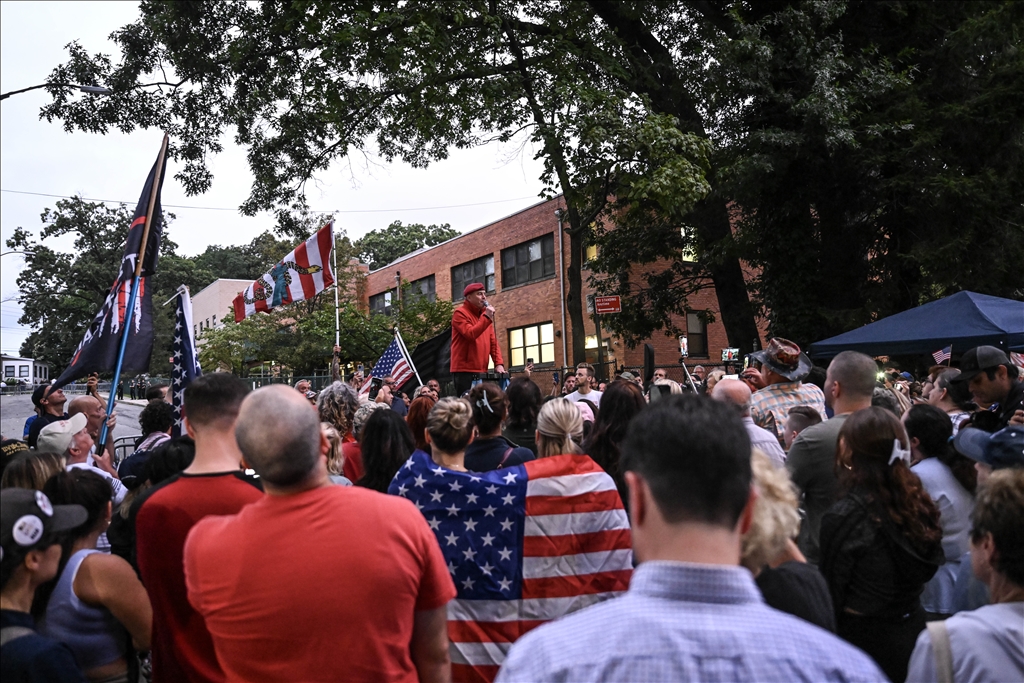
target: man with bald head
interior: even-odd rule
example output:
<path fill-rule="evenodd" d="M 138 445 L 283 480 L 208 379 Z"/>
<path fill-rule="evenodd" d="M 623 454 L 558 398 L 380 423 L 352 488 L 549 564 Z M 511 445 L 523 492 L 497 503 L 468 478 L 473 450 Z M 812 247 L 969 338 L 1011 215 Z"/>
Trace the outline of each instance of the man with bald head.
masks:
<path fill-rule="evenodd" d="M 247 463 L 259 473 L 266 495 L 234 516 L 205 519 L 194 527 L 186 544 L 184 562 L 189 600 L 205 621 L 228 680 L 266 681 L 327 680 L 338 677 L 351 681 L 450 681 L 446 604 L 457 594 L 436 538 L 420 512 L 408 500 L 358 487 L 332 486 L 325 464 L 330 445 L 316 417 L 299 394 L 279 385 L 260 388 L 244 400 L 234 433 Z"/>
<path fill-rule="evenodd" d="M 117 420 L 117 415 L 116 411 L 111 414 L 110 419 L 106 418 L 106 406 L 96 397 L 87 394 L 75 397 L 68 404 L 68 415 L 72 417 L 82 413 L 87 419 L 87 429 L 94 443 L 98 445 L 101 428 L 105 419 L 108 427 L 106 444 L 102 456 L 93 453 L 88 464 L 94 465 L 115 477 L 119 476 L 113 465 L 114 445 L 114 439 L 113 435 Z"/>
<path fill-rule="evenodd" d="M 137 516 L 136 525 L 138 568 L 153 606 L 152 652 L 153 656 L 153 683 L 185 681 L 223 681 L 227 680 L 215 653 L 210 634 L 204 621 L 188 602 L 182 560 L 186 537 L 195 524 L 208 515 L 231 515 L 262 497 L 258 482 L 241 470 L 243 457 L 235 437 L 235 423 L 243 400 L 249 391 L 245 383 L 228 373 L 211 373 L 195 378 L 184 391 L 184 428 L 195 443 L 195 458 L 184 471 L 147 492 Z M 293 390 L 282 387 L 304 404 L 306 413 L 313 414 L 302 396 Z M 232 558 L 229 565 L 236 568 L 249 562 L 247 558 Z"/>
<path fill-rule="evenodd" d="M 737 379 L 721 379 L 714 387 L 712 391 L 712 399 L 719 401 L 733 404 L 739 408 L 741 417 L 750 439 L 752 448 L 757 448 L 770 458 L 773 464 L 779 468 L 784 467 L 786 456 L 779 444 L 775 434 L 756 425 L 751 417 L 751 401 L 752 393 L 747 383 Z"/>
<path fill-rule="evenodd" d="M 821 516 L 837 500 L 838 484 L 835 472 L 836 454 L 839 432 L 847 417 L 854 412 L 870 406 L 876 381 L 877 365 L 871 357 L 855 351 L 845 351 L 834 357 L 827 370 L 824 391 L 825 401 L 834 411 L 834 417 L 803 430 L 792 443 L 786 464 L 794 484 L 800 489 L 805 515 L 801 527 L 798 545 L 810 563 L 817 564 L 819 560 L 819 536 Z"/>

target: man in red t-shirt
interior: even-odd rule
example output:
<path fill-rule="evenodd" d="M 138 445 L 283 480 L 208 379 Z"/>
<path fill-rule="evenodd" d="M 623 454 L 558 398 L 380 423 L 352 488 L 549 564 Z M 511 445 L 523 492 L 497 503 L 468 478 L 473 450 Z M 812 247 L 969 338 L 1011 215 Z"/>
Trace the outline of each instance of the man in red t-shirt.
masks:
<path fill-rule="evenodd" d="M 210 635 L 202 618 L 191 606 L 187 599 L 182 556 L 186 538 L 193 525 L 206 516 L 232 514 L 263 497 L 258 482 L 240 470 L 242 455 L 235 438 L 234 424 L 248 388 L 241 380 L 227 373 L 213 373 L 196 378 L 186 389 L 184 395 L 185 429 L 195 441 L 195 459 L 186 470 L 155 489 L 141 505 L 136 522 L 138 569 L 153 606 L 153 627 L 152 642 L 154 683 L 218 682 L 227 680 L 216 657 Z"/>
<path fill-rule="evenodd" d="M 265 490 L 264 498 L 233 516 L 209 518 L 197 523 L 187 539 L 184 558 L 189 600 L 206 621 L 219 659 L 229 680 L 238 681 L 449 681 L 450 673 L 445 605 L 457 594 L 438 543 L 422 515 L 409 501 L 358 487 L 331 486 L 326 467 L 327 440 L 320 431 L 317 418 L 299 394 L 279 385 L 258 389 L 243 402 L 235 433 L 246 460 L 259 474 Z"/>
<path fill-rule="evenodd" d="M 470 389 L 474 375 L 487 372 L 489 359 L 493 359 L 496 372 L 505 373 L 503 361 L 493 325 L 495 310 L 488 302 L 484 285 L 477 283 L 471 283 L 464 288 L 464 304 L 453 312 L 450 369 L 453 375 L 456 396 L 460 396 Z"/>

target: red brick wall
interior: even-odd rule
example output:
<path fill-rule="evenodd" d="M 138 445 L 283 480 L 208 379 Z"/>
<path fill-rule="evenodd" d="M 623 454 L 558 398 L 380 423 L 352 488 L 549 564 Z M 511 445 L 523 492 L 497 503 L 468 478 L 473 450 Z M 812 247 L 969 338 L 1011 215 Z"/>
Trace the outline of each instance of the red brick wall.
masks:
<path fill-rule="evenodd" d="M 507 329 L 551 321 L 554 325 L 556 366 L 564 366 L 563 341 L 571 356 L 571 324 L 566 313 L 567 330 L 563 331 L 558 277 L 507 289 L 502 288 L 500 259 L 501 250 L 547 234 L 556 234 L 555 270 L 560 266 L 557 233 L 559 224 L 554 211 L 565 206 L 560 197 L 531 207 L 370 273 L 366 281 L 366 296 L 372 296 L 394 288 L 396 271 L 400 272 L 402 280 L 410 282 L 434 274 L 437 297 L 451 298 L 451 268 L 488 254 L 493 254 L 495 266 L 495 293 L 488 296 L 496 311 L 495 322 L 498 341 L 507 365 L 509 360 Z M 721 349 L 728 346 L 724 327 L 721 323 L 717 300 L 713 289 L 709 288 L 689 298 L 692 309 L 713 311 L 716 321 L 707 325 L 709 359 L 692 358 L 687 364 L 718 365 L 721 357 Z M 657 365 L 674 365 L 679 358 L 678 339 L 659 333 L 649 341 L 654 345 Z M 613 339 L 612 348 L 616 364 L 637 367 L 643 364 L 643 346 L 629 351 L 622 342 Z M 569 237 L 563 233 L 564 258 L 561 264 L 567 270 Z M 594 335 L 594 323 L 585 312 L 586 335 Z M 584 295 L 593 292 L 586 284 L 584 271 Z M 685 330 L 685 320 L 676 323 Z M 610 336 L 602 329 L 602 336 Z"/>

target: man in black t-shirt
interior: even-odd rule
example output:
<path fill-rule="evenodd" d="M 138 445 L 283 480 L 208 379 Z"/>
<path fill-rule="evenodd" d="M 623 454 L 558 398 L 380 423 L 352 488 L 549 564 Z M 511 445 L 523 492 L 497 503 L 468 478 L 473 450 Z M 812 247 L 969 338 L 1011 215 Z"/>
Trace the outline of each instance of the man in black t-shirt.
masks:
<path fill-rule="evenodd" d="M 51 385 L 43 385 L 36 388 L 32 396 L 32 402 L 41 412 L 40 416 L 33 422 L 29 430 L 27 442 L 30 448 L 36 448 L 38 437 L 41 430 L 48 425 L 59 420 L 65 420 L 70 417 L 63 411 L 67 400 L 61 387 L 55 387 Z"/>

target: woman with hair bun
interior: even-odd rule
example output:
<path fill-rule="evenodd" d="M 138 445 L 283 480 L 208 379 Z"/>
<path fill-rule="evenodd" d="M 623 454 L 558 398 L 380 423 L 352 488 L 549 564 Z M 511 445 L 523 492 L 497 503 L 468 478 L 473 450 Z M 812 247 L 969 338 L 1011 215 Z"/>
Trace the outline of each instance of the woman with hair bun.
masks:
<path fill-rule="evenodd" d="M 535 626 L 591 604 L 619 595 L 627 588 L 633 565 L 628 519 L 612 478 L 579 450 L 583 421 L 574 403 L 558 398 L 545 404 L 538 415 L 536 435 L 539 457 L 526 463 L 484 472 L 468 471 L 465 453 L 474 436 L 473 407 L 467 399 L 443 398 L 434 407 L 427 418 L 426 437 L 432 448 L 430 455 L 417 449 L 394 477 L 387 492 L 410 499 L 417 506 L 435 534 L 459 594 L 448 607 L 453 681 L 492 680 L 504 660 L 505 648 L 480 648 L 480 642 L 507 643 Z M 466 616 L 486 608 L 484 601 L 501 602 L 503 620 L 482 619 L 468 630 Z M 470 395 L 491 400 L 491 392 L 486 387 Z M 534 606 L 542 602 L 550 604 L 540 616 Z"/>
<path fill-rule="evenodd" d="M 821 524 L 821 570 L 829 586 L 835 610 L 838 635 L 868 653 L 894 683 L 906 680 L 909 657 L 926 620 L 919 596 L 943 560 L 942 537 L 938 511 L 916 475 L 910 471 L 910 443 L 902 424 L 889 410 L 871 406 L 849 415 L 840 431 L 837 452 L 837 469 L 843 497 L 824 514 Z"/>
<path fill-rule="evenodd" d="M 534 459 L 535 455 L 530 449 L 521 447 L 505 438 L 500 431 L 507 414 L 507 401 L 505 393 L 496 384 L 484 382 L 472 388 L 468 396 L 473 413 L 473 421 L 476 431 L 475 439 L 466 447 L 465 462 L 469 470 L 481 472 L 515 466 Z"/>

